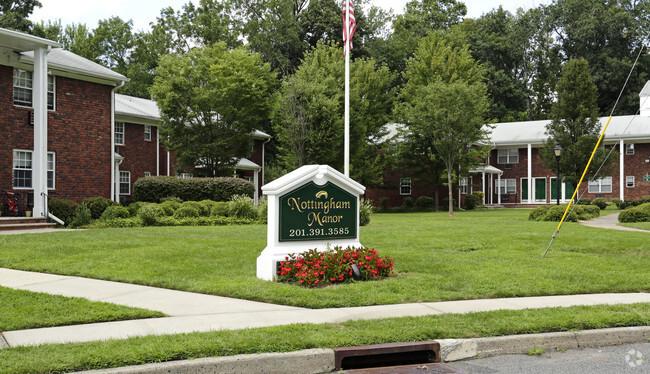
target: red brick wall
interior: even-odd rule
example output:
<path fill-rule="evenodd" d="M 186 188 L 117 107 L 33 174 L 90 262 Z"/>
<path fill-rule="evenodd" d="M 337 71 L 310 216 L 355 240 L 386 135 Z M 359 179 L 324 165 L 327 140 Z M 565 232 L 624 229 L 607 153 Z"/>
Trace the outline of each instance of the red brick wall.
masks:
<path fill-rule="evenodd" d="M 133 183 L 144 176 L 144 172 L 149 172 L 153 176 L 157 176 L 157 127 L 151 125 L 151 140 L 144 140 L 144 131 L 145 125 L 129 123 L 124 123 L 124 145 L 115 145 L 118 152 L 124 159 L 119 167 L 121 171 L 129 171 L 131 174 L 131 186 L 130 191 L 133 192 Z M 166 173 L 166 151 L 161 149 L 161 158 L 165 158 L 165 167 L 160 170 L 161 174 Z"/>
<path fill-rule="evenodd" d="M 264 140 L 257 139 L 253 139 L 252 153 L 247 158 L 251 161 L 260 166 L 262 166 L 263 160 L 262 161 L 263 146 Z M 255 172 L 250 170 L 237 170 L 238 177 L 254 177 Z M 261 198 L 262 192 L 261 187 L 263 186 L 262 171 L 260 170 L 258 177 L 258 193 Z"/>
<path fill-rule="evenodd" d="M 647 174 L 650 174 L 650 143 L 634 143 L 635 151 L 635 155 L 624 155 L 625 159 L 625 163 L 624 172 L 625 176 L 635 176 L 635 187 L 630 188 L 624 187 L 624 195 L 626 200 L 630 200 L 639 199 L 650 194 L 650 182 L 643 181 L 643 177 Z M 615 190 L 617 198 L 619 192 L 618 187 Z M 614 179 L 618 180 L 618 173 Z"/>
<path fill-rule="evenodd" d="M 96 196 L 110 197 L 110 182 L 111 156 L 110 151 L 111 87 L 99 84 L 65 78 L 56 76 L 55 110 L 48 113 L 48 151 L 55 152 L 55 190 L 50 190 L 48 194 L 52 197 L 64 198 L 79 201 L 85 198 Z M 12 78 L 13 68 L 6 66 L 0 66 L 0 112 L 0 124 L 2 128 L 0 139 L 0 188 L 4 190 L 12 190 L 13 180 L 13 149 L 33 150 L 33 126 L 29 125 L 29 113 L 33 109 L 13 106 Z"/>

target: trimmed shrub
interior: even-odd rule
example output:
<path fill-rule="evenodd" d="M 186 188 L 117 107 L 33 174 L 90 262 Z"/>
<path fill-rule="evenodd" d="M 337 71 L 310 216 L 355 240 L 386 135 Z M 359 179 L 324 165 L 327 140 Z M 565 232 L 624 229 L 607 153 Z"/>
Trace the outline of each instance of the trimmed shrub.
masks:
<path fill-rule="evenodd" d="M 147 203 L 139 202 L 132 202 L 126 207 L 131 217 L 135 217 L 137 214 L 140 208 Z"/>
<path fill-rule="evenodd" d="M 597 198 L 592 201 L 592 204 L 596 206 L 602 210 L 606 209 L 607 205 L 607 203 L 605 199 L 603 198 Z"/>
<path fill-rule="evenodd" d="M 101 219 L 106 220 L 108 220 L 120 218 L 128 218 L 132 217 L 128 209 L 122 206 L 116 206 L 110 206 L 106 208 L 101 217 Z"/>
<path fill-rule="evenodd" d="M 546 216 L 544 217 L 544 221 L 554 221 L 559 222 L 562 218 L 565 212 L 567 205 L 555 205 L 548 209 Z M 582 211 L 580 206 L 576 206 L 573 212 L 572 212 L 566 217 L 565 221 L 570 222 L 578 222 L 578 213 Z"/>
<path fill-rule="evenodd" d="M 265 195 L 264 197 L 263 197 L 259 199 L 257 208 L 258 210 L 258 219 L 265 221 L 267 220 L 268 214 L 268 201 Z"/>
<path fill-rule="evenodd" d="M 577 205 L 590 205 L 592 201 L 588 198 L 580 198 L 577 203 Z"/>
<path fill-rule="evenodd" d="M 68 225 L 72 222 L 75 217 L 77 213 L 78 204 L 71 200 L 54 198 L 50 198 L 48 204 L 48 208 L 51 213 L 65 222 L 66 225 Z"/>
<path fill-rule="evenodd" d="M 136 201 L 155 202 L 160 202 L 165 198 L 173 197 L 185 201 L 200 201 L 204 200 L 223 201 L 229 201 L 234 195 L 240 195 L 253 196 L 254 192 L 254 186 L 252 183 L 240 178 L 183 178 L 163 176 L 154 176 L 156 177 L 141 178 L 136 181 L 133 186 L 133 197 Z"/>
<path fill-rule="evenodd" d="M 138 210 L 137 216 L 141 219 L 143 224 L 147 226 L 155 225 L 160 218 L 165 214 L 161 207 L 156 204 L 145 204 Z"/>
<path fill-rule="evenodd" d="M 545 220 L 545 218 L 551 206 L 549 205 L 544 205 L 536 208 L 531 211 L 528 218 L 530 220 L 537 221 L 541 221 Z"/>
<path fill-rule="evenodd" d="M 210 216 L 213 207 L 216 203 L 215 201 L 209 200 L 202 200 L 204 201 L 200 201 L 200 203 L 203 207 L 201 210 L 201 215 L 204 216 Z"/>
<path fill-rule="evenodd" d="M 191 218 L 195 218 L 201 216 L 199 209 L 197 206 L 201 204 L 187 204 L 190 202 L 187 202 L 177 209 L 173 215 L 174 219 Z"/>
<path fill-rule="evenodd" d="M 211 216 L 217 216 L 228 217 L 229 215 L 230 207 L 230 203 L 228 202 L 216 202 L 211 211 Z"/>
<path fill-rule="evenodd" d="M 646 222 L 650 221 L 650 203 L 646 203 L 638 206 L 629 208 L 624 210 L 620 213 L 618 218 L 619 222 L 625 223 L 640 222 Z"/>
<path fill-rule="evenodd" d="M 431 197 L 425 196 L 421 196 L 416 200 L 415 204 L 418 208 L 425 209 L 427 209 L 434 208 L 435 202 L 433 198 Z"/>
<path fill-rule="evenodd" d="M 183 203 L 183 200 L 177 197 L 173 196 L 166 196 L 168 197 L 161 198 L 161 203 L 163 202 L 170 201 L 180 203 L 178 204 Z"/>
<path fill-rule="evenodd" d="M 580 206 L 578 207 L 583 209 L 583 213 L 582 214 L 578 214 L 578 219 L 583 220 L 589 220 L 600 216 L 600 212 L 601 208 L 595 205 L 588 205 L 584 206 Z"/>
<path fill-rule="evenodd" d="M 209 212 L 208 207 L 200 202 L 196 201 L 187 201 L 183 203 L 179 209 L 185 206 L 191 206 L 195 208 L 200 216 L 209 216 L 210 214 L 210 210 Z"/>
<path fill-rule="evenodd" d="M 389 199 L 388 197 L 382 197 L 379 202 L 380 210 L 381 212 L 385 212 L 384 213 L 389 211 L 388 205 Z"/>
<path fill-rule="evenodd" d="M 465 203 L 464 205 L 465 209 L 470 210 L 483 206 L 483 194 L 481 191 L 477 191 L 473 193 L 465 196 Z"/>
<path fill-rule="evenodd" d="M 119 205 L 119 204 L 109 199 L 102 197 L 91 197 L 93 198 L 88 198 L 82 201 L 82 205 L 87 206 L 90 211 L 92 219 L 99 219 L 107 207 L 112 206 Z"/>
<path fill-rule="evenodd" d="M 84 204 L 79 204 L 76 214 L 74 218 L 70 224 L 71 227 L 79 227 L 87 225 L 92 222 L 91 210 Z"/>
<path fill-rule="evenodd" d="M 163 209 L 165 216 L 173 216 L 177 209 L 181 207 L 181 203 L 175 200 L 167 200 L 158 205 Z"/>
<path fill-rule="evenodd" d="M 410 209 L 414 207 L 414 203 L 412 198 L 410 197 L 405 197 L 404 199 L 403 197 L 403 202 L 402 207 L 406 209 Z"/>
<path fill-rule="evenodd" d="M 235 195 L 231 200 L 229 207 L 229 216 L 239 218 L 257 219 L 258 214 L 257 208 L 254 204 L 253 199 L 247 196 L 239 195 Z"/>
<path fill-rule="evenodd" d="M 372 201 L 370 200 L 362 200 L 360 205 L 360 209 L 359 222 L 360 226 L 365 226 L 369 224 L 371 219 L 371 215 L 373 208 Z"/>

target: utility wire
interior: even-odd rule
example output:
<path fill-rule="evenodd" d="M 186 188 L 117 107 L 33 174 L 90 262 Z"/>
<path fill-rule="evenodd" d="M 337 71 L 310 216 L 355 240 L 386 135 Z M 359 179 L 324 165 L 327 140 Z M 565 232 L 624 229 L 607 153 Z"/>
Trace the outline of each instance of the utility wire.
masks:
<path fill-rule="evenodd" d="M 646 42 L 650 36 L 650 32 L 642 41 L 641 47 L 632 67 L 631 68 L 624 84 L 620 91 L 617 99 L 611 111 L 608 119 L 594 148 L 587 164 L 576 188 L 570 200 L 559 224 L 552 236 L 551 240 L 546 250 L 543 255 L 543 259 L 548 252 L 561 229 L 566 218 L 575 208 L 575 204 L 573 204 L 575 198 L 580 189 L 583 180 L 600 145 L 613 116 L 613 114 L 619 102 L 642 53 L 645 47 Z M 602 169 L 605 161 L 599 166 L 598 171 Z M 614 146 L 607 157 L 613 152 Z M 620 141 L 625 131 L 621 135 Z M 625 130 L 630 126 L 631 122 Z M 556 183 L 560 183 L 559 179 Z"/>

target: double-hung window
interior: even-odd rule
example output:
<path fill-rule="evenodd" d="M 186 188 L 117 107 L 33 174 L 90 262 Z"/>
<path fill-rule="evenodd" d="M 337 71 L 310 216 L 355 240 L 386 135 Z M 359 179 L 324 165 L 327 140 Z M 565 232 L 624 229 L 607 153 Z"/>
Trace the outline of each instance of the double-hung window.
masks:
<path fill-rule="evenodd" d="M 635 149 L 634 144 L 630 143 L 626 144 L 625 145 L 625 154 L 628 155 L 634 155 L 635 153 Z"/>
<path fill-rule="evenodd" d="M 33 74 L 32 72 L 19 69 L 14 69 L 13 74 L 13 97 L 14 105 L 28 107 L 33 107 Z M 54 110 L 55 96 L 55 78 L 51 75 L 47 75 L 47 110 Z"/>
<path fill-rule="evenodd" d="M 460 181 L 460 188 L 461 194 L 467 194 L 468 192 L 468 177 L 462 177 Z"/>
<path fill-rule="evenodd" d="M 33 188 L 33 172 L 32 151 L 28 150 L 14 150 L 13 159 L 13 188 L 20 189 L 29 189 Z M 48 152 L 47 157 L 47 189 L 54 189 L 55 177 L 55 154 L 52 152 Z"/>
<path fill-rule="evenodd" d="M 498 149 L 498 164 L 511 164 L 518 163 L 519 161 L 519 152 L 518 148 L 511 148 L 507 149 Z"/>
<path fill-rule="evenodd" d="M 631 188 L 635 187 L 635 177 L 633 176 L 626 176 L 626 186 L 627 188 Z"/>
<path fill-rule="evenodd" d="M 588 190 L 589 193 L 612 193 L 612 177 L 605 177 L 599 179 L 591 180 L 589 181 Z"/>
<path fill-rule="evenodd" d="M 128 171 L 120 171 L 119 174 L 119 191 L 120 195 L 130 195 L 130 185 L 131 173 Z"/>
<path fill-rule="evenodd" d="M 147 141 L 151 141 L 151 136 L 152 132 L 151 130 L 151 126 L 147 125 L 145 125 L 144 128 L 144 140 Z"/>
<path fill-rule="evenodd" d="M 125 127 L 123 122 L 116 122 L 115 125 L 115 144 L 118 145 L 124 145 L 125 135 Z"/>
<path fill-rule="evenodd" d="M 411 178 L 409 177 L 407 178 L 400 178 L 400 195 L 411 195 Z"/>
<path fill-rule="evenodd" d="M 499 181 L 497 181 L 499 194 L 515 194 L 516 192 L 516 179 L 501 179 L 499 185 Z"/>

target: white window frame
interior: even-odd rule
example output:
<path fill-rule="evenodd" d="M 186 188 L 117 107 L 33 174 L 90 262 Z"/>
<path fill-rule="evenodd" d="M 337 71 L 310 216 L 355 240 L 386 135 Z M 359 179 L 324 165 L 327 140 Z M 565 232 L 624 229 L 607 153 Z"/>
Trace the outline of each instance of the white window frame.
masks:
<path fill-rule="evenodd" d="M 502 179 L 496 181 L 497 186 L 497 190 L 500 195 L 509 194 L 516 194 L 517 187 L 517 183 L 516 179 L 512 178 L 514 179 Z"/>
<path fill-rule="evenodd" d="M 400 178 L 400 195 L 404 195 L 403 196 L 412 194 L 412 179 L 409 177 L 403 177 L 405 178 Z M 406 192 L 406 189 L 408 189 L 408 192 Z"/>
<path fill-rule="evenodd" d="M 123 122 L 115 122 L 115 145 L 124 145 L 125 143 L 125 123 Z M 122 131 L 119 131 L 118 127 L 120 127 Z"/>
<path fill-rule="evenodd" d="M 151 130 L 151 126 L 149 125 L 145 125 L 144 128 L 144 140 L 147 141 L 151 141 L 152 132 Z"/>
<path fill-rule="evenodd" d="M 130 189 L 131 175 L 130 171 L 124 171 L 120 170 L 119 173 L 119 181 L 118 185 L 119 191 L 119 195 L 130 195 L 131 190 Z M 123 188 L 122 190 L 123 185 L 127 185 L 127 192 L 123 192 Z"/>
<path fill-rule="evenodd" d="M 612 193 L 613 189 L 612 181 L 612 177 L 605 177 L 594 180 L 590 180 L 588 184 L 588 193 Z M 609 187 L 609 191 L 605 190 L 608 185 Z"/>
<path fill-rule="evenodd" d="M 254 183 L 254 176 L 244 176 L 243 179 L 244 179 L 251 183 Z"/>
<path fill-rule="evenodd" d="M 178 177 L 182 179 L 186 179 L 191 178 L 193 177 L 192 173 L 181 173 L 177 175 L 179 176 Z"/>
<path fill-rule="evenodd" d="M 15 149 L 13 151 L 12 174 L 12 183 L 13 189 L 22 190 L 29 190 L 33 189 L 33 150 Z M 55 181 L 56 171 L 55 173 L 56 158 L 54 152 L 47 152 L 47 190 L 55 190 Z M 15 181 L 16 181 L 15 174 L 17 170 L 29 172 L 29 178 L 30 182 L 29 185 L 20 186 L 16 186 Z M 29 159 L 20 160 L 23 165 L 16 166 L 16 158 L 18 154 L 29 155 Z M 52 183 L 50 184 L 50 173 Z"/>
<path fill-rule="evenodd" d="M 151 175 L 151 173 L 147 171 L 144 172 L 144 177 L 150 177 Z"/>
<path fill-rule="evenodd" d="M 467 194 L 469 189 L 468 188 L 469 181 L 467 180 L 470 178 L 466 177 L 464 177 L 460 179 L 460 183 L 459 185 L 461 193 L 462 194 Z"/>
<path fill-rule="evenodd" d="M 497 160 L 498 164 L 514 164 L 519 163 L 519 148 L 505 148 L 503 149 L 498 149 Z"/>
<path fill-rule="evenodd" d="M 20 69 L 14 69 L 13 74 L 13 104 L 20 107 L 33 108 L 33 72 Z M 48 73 L 47 78 L 47 108 L 50 112 L 55 110 L 56 94 L 55 96 L 56 81 L 54 76 Z M 23 90 L 30 97 L 17 100 L 16 94 L 18 90 Z"/>
<path fill-rule="evenodd" d="M 634 188 L 635 186 L 635 176 L 626 176 L 626 187 L 629 188 Z"/>
<path fill-rule="evenodd" d="M 635 148 L 633 143 L 629 143 L 625 144 L 625 154 L 628 155 L 634 155 L 635 153 Z"/>

